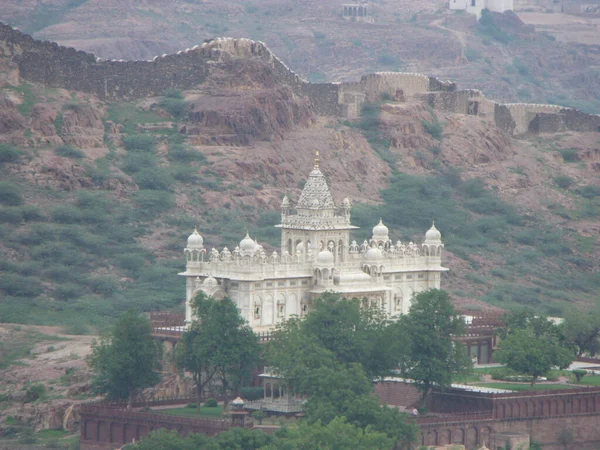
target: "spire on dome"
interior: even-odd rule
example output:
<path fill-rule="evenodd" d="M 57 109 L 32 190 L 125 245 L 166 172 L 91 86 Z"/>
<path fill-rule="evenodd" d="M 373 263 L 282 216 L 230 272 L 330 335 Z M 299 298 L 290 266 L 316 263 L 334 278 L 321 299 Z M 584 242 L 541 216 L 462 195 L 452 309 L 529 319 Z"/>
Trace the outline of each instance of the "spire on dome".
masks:
<path fill-rule="evenodd" d="M 296 207 L 299 209 L 335 209 L 335 204 L 334 202 L 325 178 L 319 167 L 320 160 L 319 157 L 319 153 L 317 150 L 315 160 L 315 165 L 308 178 Z"/>

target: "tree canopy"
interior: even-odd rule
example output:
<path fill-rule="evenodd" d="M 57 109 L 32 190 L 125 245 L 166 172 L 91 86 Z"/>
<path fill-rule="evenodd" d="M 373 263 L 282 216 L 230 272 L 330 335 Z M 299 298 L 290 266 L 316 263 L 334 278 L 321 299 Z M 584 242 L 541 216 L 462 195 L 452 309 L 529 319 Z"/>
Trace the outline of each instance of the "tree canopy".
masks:
<path fill-rule="evenodd" d="M 564 338 L 559 327 L 543 316 L 535 316 L 530 312 L 517 312 L 506 316 L 506 327 L 501 334 L 502 338 L 499 347 L 494 356 L 495 360 L 505 364 L 514 371 L 532 376 L 531 382 L 532 386 L 540 376 L 547 374 L 553 367 L 566 368 L 575 359 L 575 352 L 572 347 Z"/>
<path fill-rule="evenodd" d="M 472 364 L 463 345 L 452 339 L 465 333 L 465 321 L 456 313 L 447 293 L 443 290 L 433 289 L 415 296 L 408 314 L 390 326 L 392 331 L 397 337 L 396 342 L 402 342 L 403 346 L 396 348 L 396 361 L 400 368 L 403 375 L 415 381 L 422 394 L 422 404 L 434 384 L 443 389 L 451 384 L 453 375 L 468 373 L 472 369 Z"/>
<path fill-rule="evenodd" d="M 229 391 L 237 392 L 245 380 L 251 375 L 251 371 L 258 362 L 260 354 L 260 348 L 257 337 L 241 316 L 237 307 L 229 298 L 217 300 L 201 292 L 193 300 L 194 313 L 197 318 L 183 336 L 175 356 L 176 362 L 179 368 L 191 372 L 196 385 L 197 401 L 201 402 L 202 391 L 205 385 L 216 376 L 220 381 L 227 405 Z"/>
<path fill-rule="evenodd" d="M 590 311 L 585 311 L 573 308 L 566 313 L 564 322 L 562 326 L 562 332 L 565 338 L 576 350 L 579 357 L 585 354 L 593 356 L 600 352 L 600 308 L 596 308 Z"/>
<path fill-rule="evenodd" d="M 153 385 L 160 380 L 157 371 L 159 360 L 159 351 L 152 338 L 150 322 L 144 317 L 132 311 L 123 314 L 117 321 L 110 334 L 102 337 L 100 341 L 92 343 L 92 352 L 88 359 L 88 363 L 96 375 L 94 381 L 95 386 L 98 391 L 107 394 L 110 399 L 129 399 L 129 401 L 142 389 Z"/>

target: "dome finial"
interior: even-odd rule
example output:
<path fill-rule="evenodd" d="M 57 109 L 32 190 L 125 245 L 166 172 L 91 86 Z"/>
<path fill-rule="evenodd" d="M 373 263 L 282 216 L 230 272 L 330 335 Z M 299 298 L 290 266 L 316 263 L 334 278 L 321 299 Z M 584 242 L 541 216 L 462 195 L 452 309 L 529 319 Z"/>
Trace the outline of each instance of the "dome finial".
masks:
<path fill-rule="evenodd" d="M 319 168 L 320 161 L 319 157 L 319 153 L 318 149 L 315 153 L 314 168 L 317 169 Z"/>

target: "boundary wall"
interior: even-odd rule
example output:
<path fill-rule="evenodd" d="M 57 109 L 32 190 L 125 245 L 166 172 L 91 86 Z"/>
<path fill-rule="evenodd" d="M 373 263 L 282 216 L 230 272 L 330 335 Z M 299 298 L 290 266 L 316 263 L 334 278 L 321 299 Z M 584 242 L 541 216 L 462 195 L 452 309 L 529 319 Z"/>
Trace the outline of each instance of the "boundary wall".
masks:
<path fill-rule="evenodd" d="M 158 412 L 146 412 L 133 409 L 128 411 L 123 404 L 98 403 L 82 405 L 80 412 L 80 445 L 82 450 L 106 450 L 116 448 L 128 443 L 139 440 L 154 430 L 163 428 L 177 431 L 180 435 L 185 436 L 191 433 L 203 433 L 211 436 L 230 429 L 235 426 L 231 420 L 225 419 L 213 419 L 172 416 Z M 152 402 L 150 406 L 160 406 L 166 404 L 182 404 L 181 398 L 179 402 Z M 241 425 L 252 426 L 251 421 Z"/>
<path fill-rule="evenodd" d="M 478 448 L 484 444 L 491 448 L 504 448 L 506 435 L 526 434 L 536 441 L 541 442 L 545 450 L 557 450 L 565 448 L 559 443 L 559 433 L 563 430 L 571 431 L 575 439 L 571 447 L 580 450 L 594 450 L 600 447 L 600 388 L 580 388 L 542 391 L 524 392 L 489 393 L 450 388 L 442 392 L 432 392 L 429 407 L 433 415 L 418 417 L 417 421 L 422 431 L 422 444 L 428 446 L 454 444 L 463 444 L 469 449 Z M 407 392 L 407 383 L 386 380 L 383 386 L 375 391 L 380 395 L 382 403 L 408 405 L 414 399 Z"/>
<path fill-rule="evenodd" d="M 288 68 L 264 43 L 247 39 L 217 38 L 173 54 L 157 56 L 148 61 L 103 60 L 92 54 L 61 46 L 53 42 L 38 40 L 7 25 L 0 23 L 0 57 L 9 58 L 17 65 L 20 77 L 28 81 L 41 83 L 50 87 L 77 90 L 94 94 L 106 101 L 125 101 L 160 94 L 169 88 L 190 89 L 202 83 L 206 79 L 215 63 L 235 58 L 260 59 L 270 65 L 278 82 L 289 87 L 295 94 L 307 97 L 316 114 L 353 118 L 359 115 L 363 102 L 378 102 L 385 96 L 402 102 L 410 98 L 417 98 L 435 109 L 447 112 L 482 116 L 494 121 L 499 128 L 512 135 L 570 130 L 600 132 L 600 115 L 587 114 L 575 109 L 552 105 L 518 104 L 501 104 L 488 99 L 478 90 L 458 90 L 455 83 L 415 73 L 380 72 L 364 75 L 359 82 L 327 83 L 310 83 Z"/>

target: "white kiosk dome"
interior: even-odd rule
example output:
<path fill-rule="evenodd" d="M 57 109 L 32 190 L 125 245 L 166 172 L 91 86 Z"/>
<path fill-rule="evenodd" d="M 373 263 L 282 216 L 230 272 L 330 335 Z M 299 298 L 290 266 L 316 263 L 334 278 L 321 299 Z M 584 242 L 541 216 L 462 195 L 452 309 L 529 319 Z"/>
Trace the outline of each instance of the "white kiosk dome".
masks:
<path fill-rule="evenodd" d="M 245 238 L 240 241 L 239 246 L 240 250 L 245 253 L 251 253 L 255 251 L 256 249 L 256 243 L 249 235 L 247 231 Z"/>
<path fill-rule="evenodd" d="M 366 253 L 366 259 L 369 260 L 377 260 L 383 257 L 382 251 L 379 248 L 375 247 L 371 247 Z"/>
<path fill-rule="evenodd" d="M 203 285 L 204 287 L 211 288 L 218 286 L 218 281 L 211 275 L 210 275 L 204 280 Z"/>
<path fill-rule="evenodd" d="M 426 238 L 425 242 L 433 242 L 437 243 L 441 242 L 441 234 L 437 228 L 436 228 L 434 223 L 433 223 L 431 228 L 426 232 Z"/>
<path fill-rule="evenodd" d="M 378 240 L 378 238 L 380 238 L 386 240 L 388 239 L 389 230 L 387 226 L 384 225 L 381 218 L 378 224 L 373 228 L 373 239 Z"/>
<path fill-rule="evenodd" d="M 195 228 L 193 233 L 188 237 L 187 242 L 187 247 L 190 248 L 199 248 L 199 249 L 203 248 L 203 240 L 202 236 L 198 233 L 197 229 Z"/>
<path fill-rule="evenodd" d="M 332 265 L 334 262 L 334 256 L 332 252 L 326 249 L 325 249 L 318 253 L 318 254 L 316 258 L 316 263 L 320 265 Z"/>

